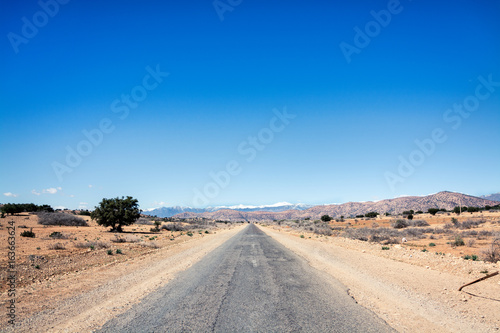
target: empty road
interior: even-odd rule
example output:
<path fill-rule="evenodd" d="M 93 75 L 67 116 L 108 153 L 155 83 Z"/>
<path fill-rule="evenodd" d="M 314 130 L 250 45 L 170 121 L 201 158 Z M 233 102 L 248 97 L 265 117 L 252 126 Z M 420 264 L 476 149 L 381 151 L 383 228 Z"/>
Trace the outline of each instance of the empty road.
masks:
<path fill-rule="evenodd" d="M 372 313 L 359 305 L 348 295 L 345 287 L 335 280 L 312 268 L 302 259 L 265 234 L 255 225 L 251 224 L 199 262 L 180 274 L 170 283 L 145 297 L 142 302 L 105 324 L 101 332 L 179 332 L 184 331 L 205 332 L 388 332 L 393 330 Z"/>

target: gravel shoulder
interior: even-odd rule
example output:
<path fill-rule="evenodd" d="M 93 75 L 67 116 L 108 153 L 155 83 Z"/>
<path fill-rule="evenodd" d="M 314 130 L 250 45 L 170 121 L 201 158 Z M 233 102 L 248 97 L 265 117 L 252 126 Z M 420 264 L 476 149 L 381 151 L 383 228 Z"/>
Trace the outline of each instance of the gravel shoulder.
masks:
<path fill-rule="evenodd" d="M 184 271 L 244 228 L 245 224 L 230 229 L 220 230 L 201 239 L 192 239 L 150 252 L 123 262 L 113 263 L 79 272 L 75 272 L 38 284 L 19 289 L 17 298 L 18 310 L 21 320 L 15 327 L 15 332 L 76 332 L 91 331 L 97 329 L 107 321 L 129 309 L 146 295 L 165 285 L 175 277 L 179 272 Z M 29 314 L 24 312 L 42 304 L 41 310 Z M 13 327 L 6 327 L 2 324 L 1 332 L 9 332 L 14 331 Z"/>
<path fill-rule="evenodd" d="M 337 237 L 317 237 L 313 234 L 300 238 L 298 233 L 294 231 L 270 227 L 261 227 L 263 231 L 286 247 L 305 259 L 311 266 L 332 276 L 349 288 L 349 293 L 358 303 L 371 310 L 397 330 L 401 332 L 499 332 L 500 322 L 500 287 L 499 276 L 465 288 L 461 293 L 457 289 L 462 285 L 484 275 L 484 271 L 494 272 L 499 270 L 499 264 L 468 261 L 449 255 L 444 256 L 418 250 L 405 249 L 395 245 L 389 250 L 382 250 L 380 245 Z"/>

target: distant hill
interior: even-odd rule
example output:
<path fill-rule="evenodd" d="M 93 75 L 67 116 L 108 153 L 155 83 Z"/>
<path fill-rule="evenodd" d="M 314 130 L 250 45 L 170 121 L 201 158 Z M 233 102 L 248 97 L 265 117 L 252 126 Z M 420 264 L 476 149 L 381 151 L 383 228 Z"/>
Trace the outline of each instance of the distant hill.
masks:
<path fill-rule="evenodd" d="M 499 201 L 500 203 L 500 192 L 498 193 L 487 195 L 486 195 L 479 197 L 487 200 L 498 201 Z"/>
<path fill-rule="evenodd" d="M 258 221 L 288 219 L 301 219 L 309 217 L 313 219 L 318 219 L 323 215 L 327 214 L 333 217 L 345 216 L 346 217 L 364 214 L 373 211 L 383 214 L 387 212 L 391 214 L 400 213 L 406 210 L 422 211 L 426 212 L 430 208 L 440 208 L 450 210 L 459 205 L 466 206 L 483 207 L 487 205 L 493 206 L 499 204 L 497 202 L 459 193 L 445 191 L 426 196 L 410 196 L 384 200 L 373 202 L 352 202 L 335 205 L 327 205 L 315 206 L 305 210 L 288 210 L 280 212 L 257 211 L 249 212 L 239 211 L 231 209 L 224 209 L 211 212 L 206 212 L 199 214 L 187 212 L 176 215 L 175 217 L 182 218 L 202 217 L 217 220 L 240 221 Z"/>
<path fill-rule="evenodd" d="M 188 207 L 175 206 L 173 207 L 163 207 L 146 211 L 143 211 L 142 214 L 147 215 L 161 217 L 170 217 L 175 215 L 178 214 L 186 212 L 193 213 L 203 213 L 207 211 L 205 209 L 201 209 Z"/>
<path fill-rule="evenodd" d="M 282 202 L 271 205 L 251 206 L 242 205 L 232 206 L 222 206 L 202 208 L 183 207 L 179 206 L 171 207 L 163 207 L 142 212 L 143 214 L 152 216 L 165 217 L 171 217 L 177 214 L 186 213 L 193 213 L 197 214 L 201 213 L 214 212 L 222 210 L 229 210 L 241 212 L 254 212 L 258 211 L 273 212 L 281 212 L 289 210 L 304 210 L 313 207 L 312 205 L 300 204 L 293 204 L 285 202 Z"/>

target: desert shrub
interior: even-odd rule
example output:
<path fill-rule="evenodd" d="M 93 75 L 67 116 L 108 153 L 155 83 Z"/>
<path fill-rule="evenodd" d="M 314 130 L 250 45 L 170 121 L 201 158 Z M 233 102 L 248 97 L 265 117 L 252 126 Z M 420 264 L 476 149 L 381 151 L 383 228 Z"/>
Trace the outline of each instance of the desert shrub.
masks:
<path fill-rule="evenodd" d="M 499 261 L 500 261 L 500 238 L 496 238 L 488 248 L 482 250 L 481 254 L 484 261 L 489 262 L 495 263 Z"/>
<path fill-rule="evenodd" d="M 107 251 L 108 256 L 109 255 L 113 255 L 113 251 L 110 249 L 108 250 Z"/>
<path fill-rule="evenodd" d="M 426 237 L 423 230 L 415 228 L 408 228 L 410 229 L 406 229 L 401 233 L 407 238 L 424 238 Z"/>
<path fill-rule="evenodd" d="M 433 233 L 436 234 L 450 234 L 454 232 L 450 229 L 444 228 L 437 228 L 433 230 Z"/>
<path fill-rule="evenodd" d="M 351 228 L 345 229 L 341 236 L 347 238 L 353 239 L 357 239 L 363 241 L 369 241 L 382 243 L 387 244 L 398 243 L 398 241 L 393 239 L 401 237 L 398 231 L 387 228 L 368 228 L 364 228 L 356 229 Z"/>
<path fill-rule="evenodd" d="M 140 217 L 142 218 L 137 219 L 135 222 L 135 224 L 144 225 L 152 225 L 154 224 L 153 221 L 150 220 L 146 218 Z"/>
<path fill-rule="evenodd" d="M 464 246 L 465 244 L 465 243 L 463 239 L 460 235 L 456 235 L 454 240 L 451 244 L 454 246 Z"/>
<path fill-rule="evenodd" d="M 333 234 L 331 228 L 314 228 L 314 233 L 317 234 L 323 235 L 330 236 Z"/>
<path fill-rule="evenodd" d="M 435 247 L 436 245 L 436 244 L 432 242 L 430 243 L 429 244 L 430 247 Z"/>
<path fill-rule="evenodd" d="M 64 234 L 60 232 L 54 231 L 56 232 L 52 232 L 49 236 L 50 238 L 57 239 L 68 239 L 69 237 L 69 236 Z"/>
<path fill-rule="evenodd" d="M 429 226 L 429 223 L 427 221 L 423 220 L 412 220 L 410 223 L 410 225 L 416 227 L 420 227 Z"/>
<path fill-rule="evenodd" d="M 64 244 L 58 242 L 58 243 L 51 244 L 47 247 L 51 250 L 64 250 L 65 248 Z"/>
<path fill-rule="evenodd" d="M 475 246 L 476 242 L 476 240 L 471 238 L 472 239 L 468 239 L 467 241 L 467 245 L 468 247 L 472 247 Z"/>
<path fill-rule="evenodd" d="M 390 247 L 384 246 L 380 249 L 385 250 L 390 250 Z"/>
<path fill-rule="evenodd" d="M 380 225 L 376 222 L 373 222 L 371 226 L 373 228 L 378 228 L 379 226 Z"/>
<path fill-rule="evenodd" d="M 110 244 L 106 242 L 100 241 L 89 241 L 87 242 L 83 242 L 75 244 L 75 247 L 80 248 L 103 249 L 106 249 L 110 247 Z"/>
<path fill-rule="evenodd" d="M 47 212 L 37 213 L 39 219 L 37 223 L 44 225 L 72 226 L 88 226 L 87 222 L 83 219 L 79 217 L 70 214 L 57 212 L 53 213 Z"/>
<path fill-rule="evenodd" d="M 35 233 L 31 231 L 33 230 L 31 228 L 29 231 L 27 230 L 20 233 L 20 236 L 23 237 L 35 238 Z"/>
<path fill-rule="evenodd" d="M 490 237 L 494 234 L 490 231 L 486 230 L 482 230 L 478 232 L 478 234 L 477 238 L 481 240 L 482 239 L 487 239 L 485 238 Z"/>
<path fill-rule="evenodd" d="M 478 256 L 474 254 L 472 255 L 465 255 L 463 258 L 463 259 L 468 260 L 476 261 L 478 260 Z"/>
<path fill-rule="evenodd" d="M 123 253 L 121 249 L 116 249 L 116 254 L 123 254 Z"/>
<path fill-rule="evenodd" d="M 407 227 L 409 226 L 409 222 L 406 220 L 399 219 L 391 225 L 393 226 L 392 227 L 396 229 L 408 228 Z"/>
<path fill-rule="evenodd" d="M 189 230 L 186 234 L 191 237 L 193 236 L 193 233 L 190 231 Z"/>
<path fill-rule="evenodd" d="M 168 223 L 170 224 L 166 224 L 162 225 L 161 229 L 163 230 L 174 231 L 184 231 L 186 228 L 180 224 L 178 223 Z"/>

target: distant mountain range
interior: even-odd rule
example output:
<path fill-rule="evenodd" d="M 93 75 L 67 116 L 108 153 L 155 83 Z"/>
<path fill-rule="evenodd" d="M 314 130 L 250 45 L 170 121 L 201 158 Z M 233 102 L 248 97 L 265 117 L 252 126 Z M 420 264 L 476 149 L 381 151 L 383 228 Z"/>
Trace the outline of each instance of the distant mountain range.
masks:
<path fill-rule="evenodd" d="M 271 205 L 252 206 L 246 205 L 224 206 L 201 208 L 183 207 L 179 206 L 169 207 L 163 207 L 144 211 L 143 214 L 153 216 L 162 217 L 171 217 L 178 214 L 185 213 L 193 213 L 197 214 L 211 212 L 215 212 L 221 210 L 232 210 L 240 212 L 254 212 L 258 211 L 273 212 L 281 212 L 289 210 L 304 210 L 313 207 L 313 205 L 299 204 L 293 204 L 285 202 L 282 202 Z"/>
<path fill-rule="evenodd" d="M 486 195 L 479 197 L 487 200 L 497 201 L 500 201 L 500 192 L 498 193 L 487 195 Z"/>
<path fill-rule="evenodd" d="M 253 207 L 249 210 L 235 209 L 230 207 L 226 207 L 210 210 L 203 212 L 190 212 L 186 210 L 176 215 L 177 218 L 188 218 L 201 217 L 216 220 L 239 221 L 256 221 L 290 219 L 300 219 L 307 218 L 318 219 L 323 215 L 327 214 L 335 218 L 342 216 L 349 217 L 364 214 L 373 211 L 383 214 L 387 212 L 391 214 L 400 213 L 406 210 L 422 211 L 426 212 L 430 208 L 441 208 L 450 210 L 459 205 L 466 206 L 483 207 L 487 205 L 494 206 L 499 204 L 500 202 L 453 192 L 444 191 L 438 193 L 426 196 L 409 196 L 383 200 L 374 202 L 352 202 L 341 204 L 315 206 L 305 209 L 299 209 L 307 206 L 305 205 L 295 208 L 280 211 L 279 209 L 285 209 L 286 205 L 277 206 L 272 205 L 274 210 L 263 210 L 266 208 Z"/>

